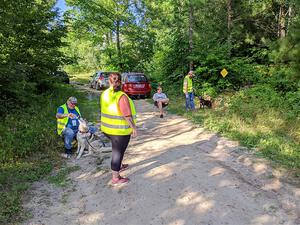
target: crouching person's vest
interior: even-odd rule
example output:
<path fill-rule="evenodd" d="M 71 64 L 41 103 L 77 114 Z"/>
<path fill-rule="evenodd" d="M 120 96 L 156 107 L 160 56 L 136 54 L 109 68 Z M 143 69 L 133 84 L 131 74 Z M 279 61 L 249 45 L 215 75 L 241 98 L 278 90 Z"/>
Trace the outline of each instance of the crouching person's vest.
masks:
<path fill-rule="evenodd" d="M 100 98 L 101 110 L 101 131 L 104 133 L 111 135 L 129 135 L 132 133 L 132 129 L 121 113 L 118 104 L 119 100 L 122 95 L 126 95 L 129 101 L 133 120 L 134 123 L 136 123 L 136 112 L 134 104 L 132 100 L 123 92 L 122 91 L 114 92 L 112 87 L 108 88 L 110 89 L 105 90 L 102 94 Z"/>
<path fill-rule="evenodd" d="M 69 118 L 67 117 L 61 119 L 57 119 L 57 131 L 58 135 L 62 135 L 62 133 L 68 123 Z M 67 104 L 64 104 L 59 107 L 62 107 L 64 111 L 63 114 L 67 114 L 69 113 L 68 111 Z M 81 114 L 79 109 L 76 105 L 75 108 L 75 109 L 80 116 L 81 118 Z"/>

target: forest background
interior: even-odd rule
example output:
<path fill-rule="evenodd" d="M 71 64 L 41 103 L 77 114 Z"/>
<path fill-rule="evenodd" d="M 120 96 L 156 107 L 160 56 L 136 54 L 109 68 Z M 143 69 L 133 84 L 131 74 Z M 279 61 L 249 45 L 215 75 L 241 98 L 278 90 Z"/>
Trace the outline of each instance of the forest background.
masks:
<path fill-rule="evenodd" d="M 86 113 L 99 105 L 89 105 L 82 94 L 76 92 L 72 87 L 62 84 L 54 74 L 59 70 L 65 70 L 78 81 L 85 82 L 96 70 L 113 71 L 135 71 L 144 72 L 150 79 L 154 88 L 159 82 L 171 100 L 170 111 L 185 116 L 206 127 L 238 141 L 260 156 L 268 158 L 276 166 L 289 170 L 296 178 L 300 176 L 300 18 L 299 10 L 300 4 L 298 0 L 213 0 L 66 0 L 67 10 L 63 13 L 55 8 L 56 0 L 0 0 L 0 127 L 0 159 L 1 163 L 0 184 L 0 221 L 7 223 L 23 217 L 19 199 L 31 182 L 47 175 L 57 163 L 57 156 L 61 148 L 60 141 L 55 133 L 56 122 L 54 117 L 56 108 L 63 103 L 68 96 L 77 94 Z M 195 70 L 194 86 L 197 95 L 210 96 L 214 101 L 214 109 L 199 110 L 195 113 L 185 113 L 182 89 L 183 78 L 189 70 Z M 225 68 L 229 74 L 224 78 L 220 73 Z M 90 115 L 91 120 L 96 118 Z"/>

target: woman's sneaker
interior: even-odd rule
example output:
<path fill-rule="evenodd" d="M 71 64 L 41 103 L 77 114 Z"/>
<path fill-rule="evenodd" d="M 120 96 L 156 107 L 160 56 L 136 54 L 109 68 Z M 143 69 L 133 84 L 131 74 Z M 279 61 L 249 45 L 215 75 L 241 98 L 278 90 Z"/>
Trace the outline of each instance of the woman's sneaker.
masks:
<path fill-rule="evenodd" d="M 130 181 L 129 178 L 125 178 L 120 176 L 121 177 L 116 178 L 112 178 L 111 182 L 113 185 L 122 184 L 128 183 Z"/>

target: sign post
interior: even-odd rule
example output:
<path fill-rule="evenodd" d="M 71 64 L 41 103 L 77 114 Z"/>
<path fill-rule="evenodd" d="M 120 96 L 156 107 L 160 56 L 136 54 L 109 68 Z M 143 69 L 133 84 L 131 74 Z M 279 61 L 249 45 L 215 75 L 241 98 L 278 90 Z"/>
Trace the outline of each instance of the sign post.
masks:
<path fill-rule="evenodd" d="M 223 77 L 224 78 L 228 75 L 228 71 L 224 68 L 220 73 Z"/>

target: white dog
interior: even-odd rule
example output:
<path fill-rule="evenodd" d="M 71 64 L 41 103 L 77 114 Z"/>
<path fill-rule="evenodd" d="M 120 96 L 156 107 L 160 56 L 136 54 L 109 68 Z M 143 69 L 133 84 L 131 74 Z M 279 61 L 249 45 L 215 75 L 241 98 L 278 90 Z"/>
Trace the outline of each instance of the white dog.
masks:
<path fill-rule="evenodd" d="M 78 144 L 77 151 L 77 155 L 76 159 L 80 159 L 85 149 L 89 150 L 88 151 L 88 153 L 84 155 L 86 156 L 92 154 L 90 153 L 95 153 L 95 151 L 100 151 L 100 147 L 103 152 L 108 149 L 103 147 L 108 147 L 111 145 L 103 143 L 102 139 L 97 139 L 98 135 L 92 134 L 89 132 L 89 128 L 86 122 L 82 119 L 80 119 L 79 122 L 79 127 L 77 135 L 77 140 Z M 111 147 L 110 150 L 111 152 Z"/>

